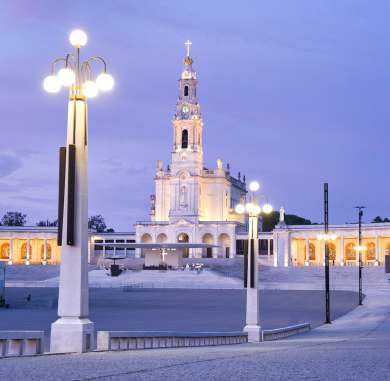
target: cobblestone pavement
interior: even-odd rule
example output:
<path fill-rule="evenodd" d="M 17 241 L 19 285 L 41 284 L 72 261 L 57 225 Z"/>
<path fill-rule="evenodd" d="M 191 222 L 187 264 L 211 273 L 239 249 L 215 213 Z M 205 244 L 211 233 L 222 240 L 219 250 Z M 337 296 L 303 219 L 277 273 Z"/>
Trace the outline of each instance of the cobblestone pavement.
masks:
<path fill-rule="evenodd" d="M 0 360 L 0 380 L 7 380 L 165 380 L 203 380 L 283 380 L 382 381 L 389 381 L 390 363 L 390 299 L 387 291 L 369 293 L 363 305 L 335 321 L 332 325 L 322 326 L 306 334 L 299 335 L 286 340 L 262 343 L 257 345 L 250 344 L 214 347 L 93 353 L 78 355 L 59 355 L 6 359 Z"/>

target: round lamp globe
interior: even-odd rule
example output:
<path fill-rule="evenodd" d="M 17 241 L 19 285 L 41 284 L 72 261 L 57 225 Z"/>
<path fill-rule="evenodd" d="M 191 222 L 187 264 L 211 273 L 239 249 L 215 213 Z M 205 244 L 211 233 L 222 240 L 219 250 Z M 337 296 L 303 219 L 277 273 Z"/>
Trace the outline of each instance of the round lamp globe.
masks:
<path fill-rule="evenodd" d="M 60 91 L 61 87 L 61 85 L 56 75 L 49 75 L 44 79 L 43 84 L 44 89 L 49 93 L 56 93 Z"/>
<path fill-rule="evenodd" d="M 83 30 L 79 29 L 75 29 L 70 33 L 69 38 L 70 44 L 77 48 L 79 48 L 85 46 L 88 40 L 86 33 Z"/>

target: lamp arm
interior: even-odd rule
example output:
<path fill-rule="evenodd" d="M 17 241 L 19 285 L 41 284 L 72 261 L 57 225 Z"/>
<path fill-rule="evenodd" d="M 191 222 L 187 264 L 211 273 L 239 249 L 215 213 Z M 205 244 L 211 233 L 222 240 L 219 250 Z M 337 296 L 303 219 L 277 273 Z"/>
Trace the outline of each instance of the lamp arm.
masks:
<path fill-rule="evenodd" d="M 83 63 L 89 62 L 88 63 L 88 64 L 92 61 L 100 61 L 103 65 L 104 69 L 104 73 L 108 72 L 107 71 L 107 65 L 105 60 L 100 56 L 93 56 L 89 58 Z"/>

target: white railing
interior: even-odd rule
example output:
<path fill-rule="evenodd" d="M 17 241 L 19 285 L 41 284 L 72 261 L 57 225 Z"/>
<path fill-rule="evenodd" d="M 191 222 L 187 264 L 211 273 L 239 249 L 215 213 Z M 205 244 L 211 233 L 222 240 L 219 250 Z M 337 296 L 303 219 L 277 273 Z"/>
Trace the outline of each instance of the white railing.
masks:
<path fill-rule="evenodd" d="M 0 331 L 0 357 L 10 357 L 31 355 L 35 355 L 43 353 L 44 337 L 44 331 Z"/>
<path fill-rule="evenodd" d="M 97 336 L 97 350 L 103 351 L 120 350 L 131 350 L 142 349 L 165 348 L 190 347 L 236 344 L 247 343 L 247 334 L 243 332 L 230 332 L 226 333 L 210 332 L 190 332 L 186 333 L 172 332 L 145 332 L 123 331 L 98 331 Z"/>

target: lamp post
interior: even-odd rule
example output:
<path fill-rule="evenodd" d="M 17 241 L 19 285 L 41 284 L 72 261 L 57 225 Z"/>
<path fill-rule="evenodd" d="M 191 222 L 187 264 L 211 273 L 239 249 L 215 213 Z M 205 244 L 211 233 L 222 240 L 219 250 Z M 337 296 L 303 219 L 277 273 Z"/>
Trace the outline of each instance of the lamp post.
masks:
<path fill-rule="evenodd" d="M 355 247 L 355 249 L 358 253 L 358 264 L 359 268 L 358 272 L 359 282 L 359 305 L 362 305 L 363 296 L 362 293 L 362 254 L 366 249 L 366 247 L 362 245 L 362 235 L 361 228 L 363 212 L 364 206 L 356 206 L 358 207 L 354 207 L 358 210 L 358 246 Z"/>
<path fill-rule="evenodd" d="M 263 341 L 263 332 L 260 325 L 259 312 L 258 283 L 258 218 L 262 211 L 266 214 L 272 213 L 272 206 L 268 203 L 264 204 L 262 208 L 258 203 L 254 193 L 260 189 L 259 183 L 254 181 L 250 183 L 250 201 L 244 205 L 245 204 L 237 204 L 235 208 L 236 213 L 247 215 L 249 220 L 248 241 L 248 250 L 245 254 L 244 263 L 244 286 L 246 289 L 246 324 L 243 330 L 248 333 L 248 342 L 259 342 Z"/>
<path fill-rule="evenodd" d="M 325 255 L 324 268 L 325 266 L 325 324 L 331 324 L 330 311 L 330 289 L 329 258 L 329 241 L 334 241 L 337 237 L 333 234 L 329 234 L 329 211 L 328 204 L 329 206 L 328 199 L 328 183 L 324 183 L 324 234 L 320 234 L 317 236 L 317 240 L 324 241 Z"/>
<path fill-rule="evenodd" d="M 337 237 L 335 234 L 328 234 L 328 227 L 325 228 L 326 232 L 324 234 L 320 234 L 317 236 L 317 240 L 324 241 L 325 251 L 325 324 L 331 324 L 330 311 L 330 285 L 329 262 L 329 246 L 328 246 L 330 241 L 335 241 Z"/>
<path fill-rule="evenodd" d="M 87 44 L 87 36 L 83 30 L 73 30 L 68 39 L 75 49 L 74 54 L 68 54 L 53 61 L 50 74 L 43 82 L 44 89 L 50 93 L 58 93 L 63 86 L 69 88 L 67 142 L 66 146 L 60 148 L 60 169 L 58 213 L 58 244 L 61 248 L 61 259 L 58 306 L 58 319 L 51 325 L 51 352 L 84 352 L 94 348 L 94 325 L 88 318 L 89 313 L 88 292 L 88 143 L 87 116 L 87 99 L 96 97 L 100 91 L 107 91 L 112 89 L 114 85 L 114 80 L 107 72 L 106 63 L 102 57 L 94 56 L 82 62 L 80 60 L 80 49 Z M 92 66 L 93 62 L 101 62 L 103 69 L 97 77 L 95 82 L 92 78 Z M 57 71 L 57 66 L 61 64 L 62 68 Z"/>

